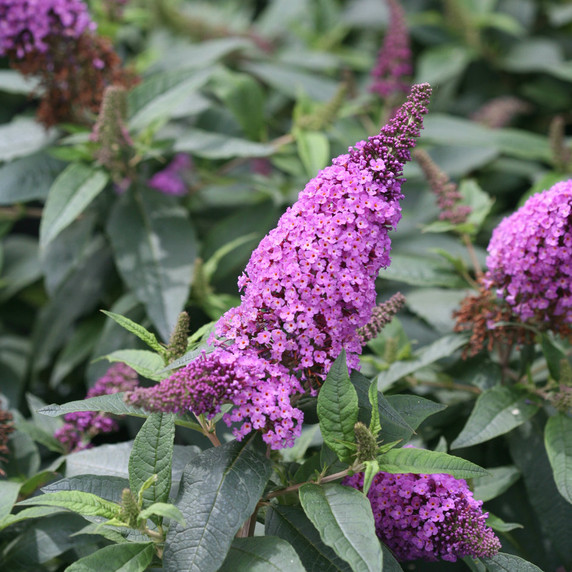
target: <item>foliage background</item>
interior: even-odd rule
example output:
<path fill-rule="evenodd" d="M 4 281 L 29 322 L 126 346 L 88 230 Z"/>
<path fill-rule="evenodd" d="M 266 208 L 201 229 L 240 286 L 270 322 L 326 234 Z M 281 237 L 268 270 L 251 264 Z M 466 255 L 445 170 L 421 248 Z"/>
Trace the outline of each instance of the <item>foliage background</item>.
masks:
<path fill-rule="evenodd" d="M 88 472 L 125 477 L 129 448 L 97 449 L 97 458 L 81 452 L 63 459 L 52 435 L 61 420 L 36 413 L 43 404 L 80 400 L 109 366 L 106 354 L 144 371 L 158 372 L 157 362 L 141 362 L 141 354 L 112 353 L 144 347 L 138 339 L 99 311 L 103 308 L 137 321 L 166 343 L 181 309 L 190 311 L 192 331 L 198 331 L 238 302 L 236 280 L 256 245 L 311 177 L 351 144 L 377 132 L 392 107 L 368 91 L 371 70 L 388 25 L 388 12 L 382 0 L 275 0 L 271 2 L 131 0 L 119 22 L 103 18 L 100 1 L 89 2 L 102 34 L 111 36 L 118 52 L 141 76 L 141 83 L 129 92 L 126 124 L 135 144 L 135 175 L 131 191 L 119 195 L 113 187 L 114 173 L 98 165 L 86 126 L 64 124 L 47 130 L 33 119 L 38 100 L 28 97 L 35 86 L 1 61 L 0 78 L 0 230 L 2 234 L 0 308 L 0 389 L 16 420 L 0 503 L 2 517 L 9 513 L 16 498 L 28 496 L 58 473 L 70 477 Z M 486 353 L 461 361 L 452 313 L 469 288 L 458 268 L 474 264 L 456 233 L 420 231 L 439 217 L 435 199 L 416 162 L 407 165 L 403 219 L 393 236 L 392 265 L 379 276 L 379 300 L 401 290 L 407 297 L 406 307 L 362 357 L 362 374 L 376 378 L 384 395 L 417 395 L 446 406 L 421 422 L 413 441 L 433 450 L 447 451 L 495 471 L 486 508 L 506 522 L 523 525 L 502 535 L 504 552 L 517 554 L 549 572 L 572 568 L 572 510 L 557 488 L 544 444 L 544 424 L 554 409 L 529 405 L 527 390 L 517 387 L 500 410 L 483 412 L 479 427 L 462 432 L 479 394 L 502 386 L 498 360 Z M 403 0 L 412 41 L 415 83 L 429 81 L 435 91 L 419 144 L 466 193 L 483 215 L 474 238 L 477 258 L 483 268 L 491 230 L 530 195 L 570 176 L 571 163 L 562 160 L 548 134 L 555 117 L 572 120 L 572 8 L 568 2 L 521 0 Z M 54 570 L 63 567 L 103 545 L 98 536 L 78 544 L 69 535 L 87 524 L 80 516 L 62 514 L 14 525 L 0 533 L 1 556 L 14 569 Z M 189 191 L 183 198 L 165 196 L 145 184 L 177 152 L 192 155 L 193 167 L 185 175 Z M 516 97 L 527 104 L 504 128 L 491 128 L 474 121 L 473 113 L 500 95 Z M 176 475 L 180 475 L 187 455 L 209 445 L 203 435 L 177 429 Z M 537 346 L 531 357 L 514 356 L 515 369 L 532 364 L 533 384 L 546 381 L 545 357 Z M 142 421 L 127 417 L 119 434 L 94 440 L 96 445 L 133 440 Z M 403 570 L 474 569 L 485 564 L 414 563 Z M 309 431 L 305 445 L 284 453 L 285 461 L 300 461 L 320 443 Z M 571 491 L 571 446 L 568 440 L 562 478 Z M 502 430 L 473 438 L 500 414 Z M 343 84 L 343 101 L 331 103 Z M 506 416 L 516 407 L 521 416 Z"/>

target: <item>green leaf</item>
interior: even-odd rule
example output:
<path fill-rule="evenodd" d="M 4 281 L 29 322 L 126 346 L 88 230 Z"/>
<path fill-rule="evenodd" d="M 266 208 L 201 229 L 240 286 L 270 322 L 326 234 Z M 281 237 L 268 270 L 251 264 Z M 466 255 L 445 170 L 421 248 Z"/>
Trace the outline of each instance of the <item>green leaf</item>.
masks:
<path fill-rule="evenodd" d="M 114 207 L 107 227 L 119 271 L 123 279 L 146 308 L 148 314 L 164 340 L 168 340 L 172 329 L 188 298 L 197 248 L 194 230 L 189 220 L 187 211 L 171 198 L 143 188 L 136 192 L 124 194 Z"/>
<path fill-rule="evenodd" d="M 427 82 L 433 85 L 440 84 L 460 76 L 464 71 L 467 66 L 474 57 L 473 53 L 469 49 L 459 45 L 448 44 L 441 46 L 435 47 L 424 50 L 419 59 L 417 73 L 415 83 L 420 83 Z"/>
<path fill-rule="evenodd" d="M 280 537 L 294 547 L 307 572 L 351 572 L 352 568 L 343 560 L 328 546 L 323 543 L 318 532 L 306 515 L 301 507 L 277 505 L 271 505 L 267 512 L 265 527 L 266 535 Z"/>
<path fill-rule="evenodd" d="M 488 572 L 542 572 L 542 570 L 535 565 L 515 555 L 503 553 L 502 552 L 490 558 L 480 558 L 486 564 Z"/>
<path fill-rule="evenodd" d="M 466 343 L 466 337 L 451 334 L 439 339 L 435 342 L 422 348 L 415 353 L 412 360 L 395 362 L 390 366 L 388 370 L 382 372 L 377 376 L 378 390 L 383 392 L 401 378 L 411 374 L 423 367 L 430 365 L 443 358 L 451 356 L 457 350 Z"/>
<path fill-rule="evenodd" d="M 40 225 L 40 247 L 45 248 L 59 233 L 73 222 L 105 187 L 109 179 L 109 175 L 103 171 L 80 163 L 76 163 L 68 166 L 56 179 L 50 188 Z"/>
<path fill-rule="evenodd" d="M 403 572 L 403 570 L 399 563 L 395 558 L 390 550 L 382 543 L 380 543 L 383 555 L 383 572 Z"/>
<path fill-rule="evenodd" d="M 3 518 L 11 512 L 13 506 L 17 499 L 22 483 L 4 480 L 0 480 L 0 518 Z"/>
<path fill-rule="evenodd" d="M 130 130 L 139 131 L 156 121 L 168 119 L 179 103 L 185 100 L 189 95 L 202 87 L 212 75 L 213 68 L 205 70 L 179 70 L 162 73 L 152 76 L 130 91 L 128 95 L 129 121 Z"/>
<path fill-rule="evenodd" d="M 382 553 L 375 531 L 374 521 L 370 502 L 363 494 L 354 489 L 337 484 L 331 484 L 323 486 L 312 484 L 307 484 L 299 489 L 300 500 L 305 512 L 319 532 L 324 543 L 334 549 L 336 554 L 348 562 L 355 572 L 367 571 L 378 572 L 382 569 Z"/>
<path fill-rule="evenodd" d="M 232 441 L 219 447 L 208 449 L 195 457 L 185 469 L 181 482 L 181 487 L 176 503 L 187 523 L 187 528 L 172 523 L 167 536 L 163 560 L 164 569 L 169 572 L 184 570 L 191 572 L 215 572 L 222 564 L 237 532 L 253 511 L 270 476 L 271 470 L 270 460 L 250 447 L 251 439 L 240 442 Z"/>
<path fill-rule="evenodd" d="M 365 461 L 364 473 L 363 494 L 367 495 L 368 493 L 374 478 L 380 471 L 379 464 L 376 459 L 372 460 Z"/>
<path fill-rule="evenodd" d="M 494 515 L 489 512 L 489 515 L 485 523 L 494 530 L 498 532 L 509 532 L 513 530 L 518 529 L 524 528 L 523 525 L 516 523 L 508 523 L 504 521 L 500 518 Z"/>
<path fill-rule="evenodd" d="M 308 177 L 314 177 L 318 172 L 329 164 L 330 160 L 330 147 L 328 139 L 326 135 L 320 132 L 297 129 L 295 135 L 298 153 L 306 171 Z"/>
<path fill-rule="evenodd" d="M 144 572 L 152 562 L 155 551 L 153 542 L 127 542 L 129 543 L 116 544 L 104 547 L 89 555 L 79 559 L 66 568 L 66 572 L 101 572 L 103 569 L 106 572 Z"/>
<path fill-rule="evenodd" d="M 40 199 L 45 199 L 53 182 L 65 164 L 44 153 L 40 152 L 15 160 L 0 167 L 0 205 L 8 205 Z"/>
<path fill-rule="evenodd" d="M 39 506 L 21 510 L 16 514 L 7 514 L 2 518 L 0 520 L 0 530 L 4 529 L 12 524 L 33 518 L 41 518 L 55 513 L 65 511 L 62 508 L 49 506 Z M 0 487 L 0 492 L 4 495 L 3 487 Z"/>
<path fill-rule="evenodd" d="M 137 494 L 145 482 L 153 475 L 157 475 L 156 481 L 143 492 L 143 509 L 154 503 L 168 501 L 171 484 L 171 470 L 175 433 L 174 414 L 156 413 L 149 416 L 135 438 L 133 448 L 129 462 L 129 474 L 130 488 L 133 494 Z"/>
<path fill-rule="evenodd" d="M 229 552 L 219 572 L 306 572 L 294 548 L 287 542 L 277 537 L 265 536 L 266 537 L 236 538 L 233 542 Z"/>
<path fill-rule="evenodd" d="M 86 516 L 100 516 L 110 519 L 118 516 L 120 509 L 119 505 L 101 498 L 93 494 L 80 491 L 59 491 L 61 492 L 48 493 L 19 502 L 17 506 L 30 505 L 54 506 L 68 509 L 81 515 Z"/>
<path fill-rule="evenodd" d="M 312 99 L 316 101 L 328 101 L 333 97 L 337 90 L 338 86 L 336 82 L 324 76 L 304 71 L 279 63 L 256 62 L 245 64 L 241 67 L 252 74 L 278 91 L 294 99 L 303 91 Z"/>
<path fill-rule="evenodd" d="M 123 400 L 123 391 L 118 393 L 98 396 L 70 402 L 60 405 L 56 404 L 52 404 L 42 408 L 37 412 L 43 415 L 47 415 L 53 417 L 63 415 L 67 413 L 85 411 L 96 411 L 118 415 L 131 415 L 147 417 L 150 414 L 145 414 L 141 409 L 126 404 Z"/>
<path fill-rule="evenodd" d="M 128 350 L 118 350 L 102 357 L 111 362 L 120 362 L 126 364 L 136 371 L 139 375 L 155 381 L 161 381 L 166 376 L 162 373 L 164 369 L 164 360 L 157 354 L 148 350 L 126 349 Z"/>
<path fill-rule="evenodd" d="M 65 343 L 77 319 L 81 316 L 89 313 L 98 306 L 99 300 L 105 288 L 111 269 L 111 261 L 108 246 L 101 235 L 95 235 L 82 247 L 74 264 L 70 267 L 63 280 L 59 283 L 56 291 L 40 311 L 33 330 L 32 339 L 33 344 L 32 355 L 32 369 L 37 372 L 45 367 L 51 366 L 53 353 Z"/>
<path fill-rule="evenodd" d="M 378 457 L 380 471 L 392 473 L 406 473 L 429 474 L 442 473 L 465 479 L 487 475 L 488 471 L 467 460 L 444 453 L 412 448 L 393 449 Z"/>
<path fill-rule="evenodd" d="M 529 419 L 538 412 L 538 406 L 529 402 L 529 397 L 527 393 L 514 388 L 503 386 L 496 386 L 485 391 L 478 397 L 473 410 L 463 430 L 451 444 L 452 449 L 472 446 L 489 440 L 509 432 Z"/>
<path fill-rule="evenodd" d="M 259 143 L 235 137 L 222 133 L 217 133 L 196 128 L 190 128 L 185 130 L 184 135 L 180 137 L 175 141 L 174 148 L 175 152 L 186 152 L 201 157 L 209 159 L 225 159 L 237 157 L 265 157 L 271 155 L 276 152 L 276 147 L 270 144 Z"/>
<path fill-rule="evenodd" d="M 0 125 L 0 161 L 7 162 L 19 157 L 29 155 L 45 147 L 55 139 L 56 134 L 56 130 L 52 129 L 48 130 L 42 125 L 33 119 L 25 118 L 19 118 L 9 123 Z"/>
<path fill-rule="evenodd" d="M 520 471 L 514 466 L 508 466 L 498 467 L 487 469 L 491 475 L 474 478 L 472 486 L 474 498 L 478 500 L 487 501 L 497 497 L 504 493 L 509 488 L 520 478 Z"/>
<path fill-rule="evenodd" d="M 550 539 L 551 546 L 550 550 L 555 562 L 559 562 L 569 568 L 572 564 L 572 546 L 570 542 L 572 535 L 572 505 L 564 501 L 556 486 L 546 452 L 543 435 L 545 428 L 544 420 L 539 416 L 513 430 L 507 437 L 510 454 L 515 465 L 520 469 L 526 488 L 527 498 L 535 513 L 534 521 L 539 523 L 546 538 Z"/>
<path fill-rule="evenodd" d="M 185 528 L 186 523 L 179 509 L 175 506 L 171 504 L 162 502 L 157 502 L 152 504 L 147 508 L 141 511 L 138 518 L 144 521 L 154 515 L 170 519 L 178 523 Z"/>
<path fill-rule="evenodd" d="M 482 189 L 476 181 L 472 179 L 464 179 L 460 184 L 458 189 L 463 198 L 462 204 L 466 205 L 471 207 L 471 211 L 467 218 L 467 223 L 471 224 L 473 234 L 479 231 L 490 211 L 494 202 L 492 198 L 485 192 Z"/>
<path fill-rule="evenodd" d="M 552 468 L 554 479 L 559 492 L 569 503 L 572 503 L 572 418 L 563 413 L 558 413 L 549 418 L 546 424 L 544 436 L 546 450 L 550 464 Z"/>
<path fill-rule="evenodd" d="M 159 343 L 155 335 L 139 324 L 122 315 L 105 310 L 101 310 L 105 315 L 111 318 L 122 327 L 135 335 L 145 343 L 152 349 L 156 351 L 161 357 L 165 357 L 167 353 L 166 348 Z"/>
<path fill-rule="evenodd" d="M 539 335 L 542 348 L 542 352 L 545 358 L 551 377 L 556 380 L 560 380 L 560 362 L 567 359 L 567 354 L 566 349 L 561 346 L 554 338 L 545 333 Z"/>
<path fill-rule="evenodd" d="M 232 72 L 224 68 L 222 72 L 216 76 L 216 82 L 212 89 L 223 103 L 225 107 L 231 111 L 239 123 L 246 137 L 255 141 L 259 140 L 264 137 L 266 123 L 265 114 L 265 98 L 263 89 L 257 81 L 251 76 L 247 74 Z"/>
<path fill-rule="evenodd" d="M 377 384 L 374 380 L 369 386 L 368 395 L 371 406 L 371 421 L 370 419 L 369 429 L 376 438 L 381 430 L 381 425 L 380 421 L 378 392 L 377 388 Z"/>
<path fill-rule="evenodd" d="M 331 367 L 318 395 L 317 410 L 321 431 L 325 442 L 338 456 L 341 461 L 350 462 L 352 457 L 352 449 L 346 444 L 355 442 L 354 426 L 358 419 L 358 399 L 356 391 L 351 383 L 346 362 L 346 354 L 343 350 Z"/>
<path fill-rule="evenodd" d="M 114 476 L 108 473 L 104 475 L 90 474 L 85 474 L 61 479 L 42 487 L 42 492 L 47 493 L 66 491 L 80 491 L 90 493 L 102 498 L 119 504 L 121 502 L 122 492 L 125 488 L 129 488 L 129 482 L 126 478 Z M 100 447 L 94 451 L 101 453 Z"/>
<path fill-rule="evenodd" d="M 380 271 L 380 278 L 399 282 L 416 286 L 428 287 L 430 286 L 452 288 L 459 288 L 466 285 L 460 276 L 455 273 L 450 265 L 444 263 L 440 260 L 421 255 L 405 254 L 392 254 L 392 259 L 391 266 Z"/>

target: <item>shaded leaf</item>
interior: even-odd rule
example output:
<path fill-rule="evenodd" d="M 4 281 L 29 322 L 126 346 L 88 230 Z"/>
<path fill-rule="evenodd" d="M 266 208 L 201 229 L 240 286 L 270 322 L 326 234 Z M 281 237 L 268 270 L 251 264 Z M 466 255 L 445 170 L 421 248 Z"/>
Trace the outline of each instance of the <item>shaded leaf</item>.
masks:
<path fill-rule="evenodd" d="M 59 233 L 73 222 L 105 187 L 109 179 L 109 175 L 103 171 L 80 163 L 75 163 L 68 166 L 56 179 L 50 188 L 40 225 L 40 247 L 45 248 Z"/>
<path fill-rule="evenodd" d="M 480 558 L 486 565 L 488 571 L 491 572 L 542 572 L 542 570 L 535 565 L 515 555 L 503 553 L 502 552 L 490 558 Z"/>
<path fill-rule="evenodd" d="M 42 125 L 33 119 L 25 118 L 19 118 L 9 123 L 0 125 L 0 161 L 10 161 L 18 157 L 29 155 L 45 147 L 55 139 L 56 134 L 56 130 L 52 129 L 48 130 Z"/>
<path fill-rule="evenodd" d="M 215 572 L 221 566 L 232 543 L 234 536 L 253 511 L 263 491 L 271 471 L 271 465 L 269 460 L 249 447 L 250 439 L 241 443 L 233 441 L 219 447 L 208 449 L 195 457 L 185 469 L 176 503 L 187 523 L 186 528 L 176 523 L 172 524 L 167 535 L 163 564 L 166 571 L 177 572 L 184 570 L 191 572 Z"/>
<path fill-rule="evenodd" d="M 197 156 L 212 159 L 221 159 L 237 157 L 263 157 L 271 155 L 277 150 L 273 145 L 255 142 L 230 136 L 226 134 L 211 132 L 196 128 L 185 129 L 185 134 L 176 140 L 174 146 L 174 150 L 178 152 L 186 152 L 191 153 Z"/>
<path fill-rule="evenodd" d="M 352 570 L 349 564 L 338 557 L 332 549 L 323 543 L 318 532 L 306 515 L 301 507 L 297 507 L 277 505 L 272 505 L 267 512 L 265 527 L 266 535 L 275 535 L 289 542 L 295 549 L 307 572 L 335 572 L 339 571 L 348 572 Z"/>
<path fill-rule="evenodd" d="M 305 572 L 303 565 L 295 551 L 289 543 L 277 537 L 265 536 L 266 537 L 243 538 L 236 538 L 233 542 L 227 557 L 220 568 L 220 572 Z"/>
<path fill-rule="evenodd" d="M 79 559 L 66 568 L 66 572 L 101 572 L 103 569 L 106 572 L 144 572 L 152 562 L 155 551 L 153 542 L 136 543 L 138 542 L 130 542 L 128 543 L 116 544 L 104 547 L 89 555 Z"/>
<path fill-rule="evenodd" d="M 490 500 L 499 496 L 514 484 L 520 477 L 520 472 L 517 467 L 511 465 L 509 466 L 498 467 L 487 469 L 491 475 L 474 478 L 472 485 L 473 493 L 475 499 L 486 501 Z"/>
<path fill-rule="evenodd" d="M 559 492 L 569 503 L 572 503 L 572 418 L 563 413 L 558 413 L 549 418 L 546 424 L 544 436 L 546 451 L 552 470 L 555 482 Z"/>
<path fill-rule="evenodd" d="M 307 484 L 299 489 L 300 500 L 305 512 L 319 532 L 324 543 L 334 549 L 337 555 L 344 559 L 356 572 L 365 571 L 377 572 L 382 569 L 382 554 L 380 545 L 375 533 L 375 526 L 370 502 L 363 494 L 354 489 L 337 484 L 321 485 Z"/>
<path fill-rule="evenodd" d="M 137 192 L 124 194 L 114 207 L 107 227 L 119 271 L 123 279 L 146 308 L 147 312 L 164 340 L 168 340 L 172 329 L 188 298 L 192 276 L 192 271 L 197 252 L 195 234 L 186 210 L 171 198 L 143 188 Z"/>
<path fill-rule="evenodd" d="M 452 449 L 472 446 L 489 440 L 509 432 L 529 419 L 538 412 L 538 406 L 529 402 L 527 393 L 514 388 L 503 386 L 496 386 L 485 391 L 478 397 L 473 410 L 463 430 L 451 444 Z"/>

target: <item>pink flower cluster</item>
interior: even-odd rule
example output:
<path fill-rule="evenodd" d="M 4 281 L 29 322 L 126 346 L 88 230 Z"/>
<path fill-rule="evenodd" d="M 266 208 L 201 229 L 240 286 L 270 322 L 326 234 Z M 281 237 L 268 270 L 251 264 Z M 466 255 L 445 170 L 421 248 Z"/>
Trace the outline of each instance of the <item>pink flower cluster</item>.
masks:
<path fill-rule="evenodd" d="M 475 500 L 465 481 L 446 474 L 393 474 L 380 472 L 374 478 L 367 496 L 371 504 L 375 522 L 377 536 L 389 547 L 399 561 L 419 560 L 436 561 L 440 559 L 453 562 L 466 556 L 475 558 L 493 556 L 501 549 L 500 541 L 486 524 L 487 513 L 482 513 L 482 501 Z M 363 472 L 344 479 L 342 484 L 363 490 Z"/>
<path fill-rule="evenodd" d="M 62 443 L 69 452 L 79 451 L 90 447 L 90 440 L 98 434 L 116 431 L 118 427 L 117 421 L 107 414 L 94 411 L 83 411 L 65 414 L 64 418 L 65 424 L 55 432 L 54 437 Z M 128 366 L 122 363 L 118 363 L 111 366 L 104 376 L 100 378 L 88 392 L 86 398 L 112 394 L 127 391 L 132 391 L 138 385 L 138 378 L 136 372 Z"/>
<path fill-rule="evenodd" d="M 27 54 L 35 51 L 43 53 L 49 50 L 47 41 L 50 36 L 77 38 L 87 29 L 94 30 L 95 26 L 90 17 L 85 3 L 80 0 L 0 0 L 0 55 L 5 55 L 9 52 L 14 52 L 17 58 L 22 58 Z"/>
<path fill-rule="evenodd" d="M 383 98 L 388 98 L 396 94 L 404 94 L 408 92 L 410 83 L 404 79 L 412 73 L 412 58 L 407 25 L 405 21 L 405 13 L 398 0 L 386 0 L 390 11 L 389 23 L 382 47 L 379 52 L 376 64 L 371 73 L 373 82 L 369 90 Z"/>
<path fill-rule="evenodd" d="M 357 330 L 369 322 L 376 301 L 375 280 L 380 269 L 390 264 L 390 240 L 387 232 L 394 229 L 401 217 L 400 204 L 403 167 L 419 134 L 431 90 L 428 84 L 415 85 L 407 101 L 379 134 L 359 143 L 346 154 L 339 156 L 306 185 L 297 202 L 281 217 L 276 228 L 267 235 L 253 253 L 244 273 L 239 279 L 239 287 L 243 292 L 241 304 L 221 317 L 216 328 L 215 350 L 204 365 L 211 370 L 220 364 L 234 364 L 237 378 L 243 376 L 243 364 L 246 359 L 250 372 L 249 385 L 229 399 L 236 407 L 223 418 L 228 424 L 239 423 L 232 431 L 238 440 L 257 428 L 262 431 L 265 442 L 275 449 L 291 446 L 300 432 L 303 415 L 293 404 L 305 392 L 316 393 L 336 357 L 346 349 L 349 368 L 357 369 L 363 340 Z M 189 395 L 195 393 L 194 386 L 202 382 L 191 368 L 162 382 L 167 387 L 172 378 L 177 385 L 183 381 Z M 154 393 L 154 408 L 161 407 Z"/>
<path fill-rule="evenodd" d="M 498 296 L 506 301 L 522 322 L 530 320 L 540 325 L 572 325 L 572 179 L 556 184 L 548 190 L 531 196 L 521 208 L 501 222 L 494 230 L 488 247 L 487 270 L 483 284 L 489 289 L 496 289 Z"/>

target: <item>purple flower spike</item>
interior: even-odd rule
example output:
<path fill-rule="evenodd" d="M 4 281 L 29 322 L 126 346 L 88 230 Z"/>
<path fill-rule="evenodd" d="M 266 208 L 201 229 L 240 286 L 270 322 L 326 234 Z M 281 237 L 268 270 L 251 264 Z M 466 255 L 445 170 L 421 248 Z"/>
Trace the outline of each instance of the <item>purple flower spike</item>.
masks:
<path fill-rule="evenodd" d="M 161 383 L 162 389 L 141 391 L 137 403 L 144 404 L 145 395 L 160 410 L 170 410 L 174 394 L 184 390 L 185 402 L 195 413 L 211 415 L 218 410 L 217 399 L 231 401 L 236 407 L 222 418 L 228 423 L 239 423 L 232 431 L 239 440 L 253 430 L 261 430 L 265 441 L 274 449 L 292 446 L 301 429 L 303 414 L 293 405 L 303 393 L 316 394 L 332 363 L 342 350 L 346 350 L 349 368 L 357 369 L 363 340 L 358 330 L 369 322 L 376 301 L 375 280 L 380 269 L 390 265 L 390 246 L 389 231 L 395 228 L 401 217 L 400 204 L 403 167 L 419 134 L 431 90 L 428 84 L 415 85 L 407 101 L 379 134 L 359 143 L 347 153 L 338 157 L 307 184 L 294 205 L 290 207 L 253 253 L 243 275 L 239 279 L 239 287 L 243 292 L 241 304 L 221 317 L 216 328 L 215 351 L 207 357 L 209 372 L 224 363 L 235 370 L 224 369 L 229 380 L 240 380 L 236 393 L 229 395 L 212 380 L 209 385 L 218 397 L 207 406 L 198 398 L 203 378 L 189 366 Z M 161 393 L 166 401 L 161 404 Z"/>
<path fill-rule="evenodd" d="M 406 561 L 420 559 L 428 561 L 444 560 L 453 562 L 466 556 L 474 558 L 494 556 L 501 548 L 499 540 L 485 522 L 489 513 L 482 513 L 482 501 L 475 500 L 465 480 L 456 478 L 446 474 L 393 474 L 380 472 L 374 478 L 367 495 L 372 507 L 377 535 L 391 550 L 399 561 Z M 343 484 L 363 491 L 363 472 L 344 479 Z"/>
<path fill-rule="evenodd" d="M 514 313 L 523 322 L 531 322 L 554 331 L 569 330 L 572 320 L 572 179 L 556 184 L 548 190 L 531 196 L 521 208 L 501 222 L 493 232 L 488 248 L 487 271 L 484 281 L 486 287 L 493 290 L 511 306 Z"/>
<path fill-rule="evenodd" d="M 397 94 L 400 95 L 408 93 L 410 83 L 404 79 L 412 74 L 412 59 L 409 38 L 409 34 L 405 20 L 405 13 L 398 0 L 386 0 L 390 11 L 389 23 L 382 47 L 379 52 L 377 62 L 371 74 L 373 82 L 369 90 L 385 99 Z"/>

